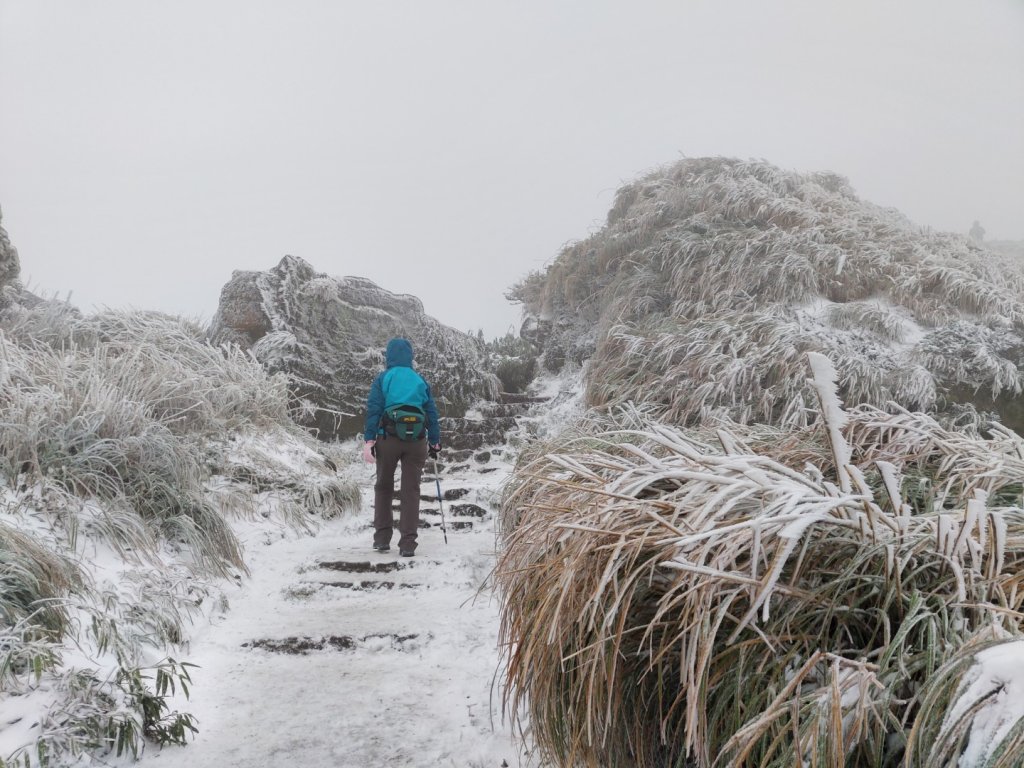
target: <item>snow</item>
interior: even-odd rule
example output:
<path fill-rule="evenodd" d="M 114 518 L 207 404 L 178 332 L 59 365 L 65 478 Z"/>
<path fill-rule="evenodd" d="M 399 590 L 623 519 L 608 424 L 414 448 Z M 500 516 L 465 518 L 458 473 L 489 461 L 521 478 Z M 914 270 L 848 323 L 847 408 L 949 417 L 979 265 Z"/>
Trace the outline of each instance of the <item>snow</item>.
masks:
<path fill-rule="evenodd" d="M 979 707 L 972 718 L 968 743 L 958 762 L 959 768 L 970 768 L 985 765 L 1013 726 L 1024 716 L 1024 640 L 1002 643 L 981 651 L 975 656 L 975 663 L 963 677 L 956 701 L 950 709 L 943 723 L 943 731 L 953 727 L 961 717 L 974 707 Z"/>
<path fill-rule="evenodd" d="M 308 768 L 362 768 L 366 766 L 453 766 L 471 768 L 532 765 L 501 713 L 500 690 L 495 678 L 499 663 L 498 604 L 484 585 L 494 561 L 493 501 L 511 466 L 499 462 L 497 471 L 483 475 L 474 470 L 441 477 L 442 489 L 467 488 L 467 496 L 444 504 L 448 523 L 453 518 L 452 504 L 472 502 L 489 510 L 485 519 L 474 519 L 472 531 L 449 530 L 446 546 L 434 515 L 421 515 L 432 527 L 421 531 L 415 559 L 398 558 L 395 540 L 389 554 L 371 551 L 373 468 L 355 464 L 364 498 L 359 514 L 326 522 L 314 536 L 298 535 L 284 528 L 256 524 L 240 529 L 252 578 L 225 590 L 230 609 L 210 616 L 194 633 L 186 659 L 196 665 L 191 701 L 179 697 L 174 706 L 197 716 L 199 735 L 187 747 L 149 747 L 138 764 L 140 768 L 233 767 L 290 763 Z M 317 639 L 351 637 L 354 647 L 291 654 L 244 646 L 255 641 L 303 637 Z M 319 567 L 324 562 L 391 563 L 410 566 L 390 573 L 351 573 Z M 351 589 L 338 584 L 393 581 L 392 589 Z M 423 494 L 434 491 L 434 478 L 424 475 Z M 438 505 L 423 501 L 424 511 Z"/>
<path fill-rule="evenodd" d="M 0 756 L 7 757 L 23 747 L 35 743 L 39 719 L 56 701 L 55 692 L 49 688 L 36 688 L 18 695 L 0 697 L 0 722 L 3 726 L 0 730 Z"/>
<path fill-rule="evenodd" d="M 254 463 L 258 466 L 284 467 L 292 472 L 301 474 L 308 472 L 310 463 L 323 463 L 317 453 L 307 446 L 295 441 L 283 441 L 276 435 L 259 433 L 238 435 L 232 442 L 226 457 L 229 463 L 242 466 L 252 467 Z"/>
<path fill-rule="evenodd" d="M 558 374 L 542 373 L 529 386 L 529 396 L 547 398 L 547 402 L 529 414 L 521 418 L 520 422 L 534 438 L 544 439 L 552 437 L 560 432 L 569 424 L 584 413 L 584 375 L 579 366 L 566 364 Z"/>

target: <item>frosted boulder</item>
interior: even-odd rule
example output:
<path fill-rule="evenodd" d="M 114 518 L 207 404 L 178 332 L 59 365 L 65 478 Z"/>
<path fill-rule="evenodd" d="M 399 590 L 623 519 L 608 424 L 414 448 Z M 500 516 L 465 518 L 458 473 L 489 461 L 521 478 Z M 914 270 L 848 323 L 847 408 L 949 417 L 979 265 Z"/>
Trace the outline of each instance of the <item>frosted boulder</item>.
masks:
<path fill-rule="evenodd" d="M 367 279 L 356 277 L 332 277 L 318 272 L 302 258 L 286 255 L 277 266 L 265 272 L 236 271 L 222 290 L 219 307 L 210 331 L 214 343 L 232 342 L 251 350 L 272 372 L 285 372 L 303 409 L 302 421 L 325 439 L 351 437 L 361 430 L 365 401 L 373 377 L 384 367 L 384 346 L 393 336 L 404 336 L 414 344 L 416 366 L 428 380 L 442 416 L 461 417 L 473 402 L 497 397 L 497 378 L 485 370 L 484 355 L 474 339 L 425 315 L 421 300 L 413 296 L 390 293 Z"/>

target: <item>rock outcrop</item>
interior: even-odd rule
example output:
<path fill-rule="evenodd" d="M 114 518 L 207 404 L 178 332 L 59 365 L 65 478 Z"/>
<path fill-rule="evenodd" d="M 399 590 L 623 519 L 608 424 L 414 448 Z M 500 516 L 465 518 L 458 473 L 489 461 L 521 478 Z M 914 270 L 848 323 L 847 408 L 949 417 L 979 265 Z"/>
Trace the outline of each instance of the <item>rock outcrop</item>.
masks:
<path fill-rule="evenodd" d="M 18 279 L 20 274 L 20 264 L 17 251 L 10 242 L 8 235 L 2 226 L 2 211 L 0 211 L 0 308 L 4 308 L 12 301 L 14 296 L 22 290 Z"/>
<path fill-rule="evenodd" d="M 416 366 L 430 383 L 442 417 L 459 418 L 475 401 L 497 397 L 498 379 L 486 369 L 483 352 L 472 337 L 446 326 L 425 314 L 422 302 L 415 296 L 392 294 L 366 279 L 357 277 L 334 278 L 319 272 L 301 258 L 286 255 L 277 266 L 265 272 L 236 271 L 222 290 L 220 304 L 210 330 L 213 343 L 235 343 L 251 351 L 270 371 L 286 373 L 300 407 L 300 421 L 326 439 L 351 437 L 361 430 L 366 397 L 373 377 L 384 367 L 383 348 L 391 337 L 403 336 L 413 342 Z"/>
<path fill-rule="evenodd" d="M 8 235 L 2 226 L 2 212 L 0 212 L 0 325 L 9 335 L 31 337 L 37 340 L 53 342 L 66 337 L 67 328 L 60 318 L 79 317 L 80 313 L 67 302 L 57 299 L 44 299 L 26 290 L 20 279 L 20 262 L 17 250 L 11 243 Z"/>

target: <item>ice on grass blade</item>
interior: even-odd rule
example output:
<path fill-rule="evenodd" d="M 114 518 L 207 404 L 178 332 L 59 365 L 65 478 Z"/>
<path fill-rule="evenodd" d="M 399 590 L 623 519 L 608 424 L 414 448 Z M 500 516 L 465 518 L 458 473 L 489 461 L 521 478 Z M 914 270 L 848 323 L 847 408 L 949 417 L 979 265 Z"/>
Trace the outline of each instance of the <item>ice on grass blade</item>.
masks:
<path fill-rule="evenodd" d="M 875 464 L 882 478 L 884 487 L 894 514 L 898 515 L 902 514 L 904 505 L 902 495 L 900 490 L 901 482 L 899 471 L 892 463 L 885 461 L 876 461 Z"/>
<path fill-rule="evenodd" d="M 814 352 L 807 352 L 807 358 L 811 369 L 813 386 L 819 398 L 821 413 L 832 450 L 833 459 L 841 491 L 851 493 L 851 482 L 848 469 L 851 459 L 851 449 L 841 431 L 849 421 L 838 396 L 836 371 L 831 361 L 824 355 Z"/>

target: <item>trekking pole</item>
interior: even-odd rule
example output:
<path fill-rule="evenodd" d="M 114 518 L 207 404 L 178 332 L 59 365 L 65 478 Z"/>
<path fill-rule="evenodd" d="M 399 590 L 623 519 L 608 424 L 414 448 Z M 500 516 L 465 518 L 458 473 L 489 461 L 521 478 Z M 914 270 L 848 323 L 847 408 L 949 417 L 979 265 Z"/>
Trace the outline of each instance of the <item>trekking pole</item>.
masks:
<path fill-rule="evenodd" d="M 435 481 L 441 517 L 441 525 L 445 544 L 448 544 L 442 497 L 436 456 L 435 456 L 433 460 L 435 476 Z"/>

